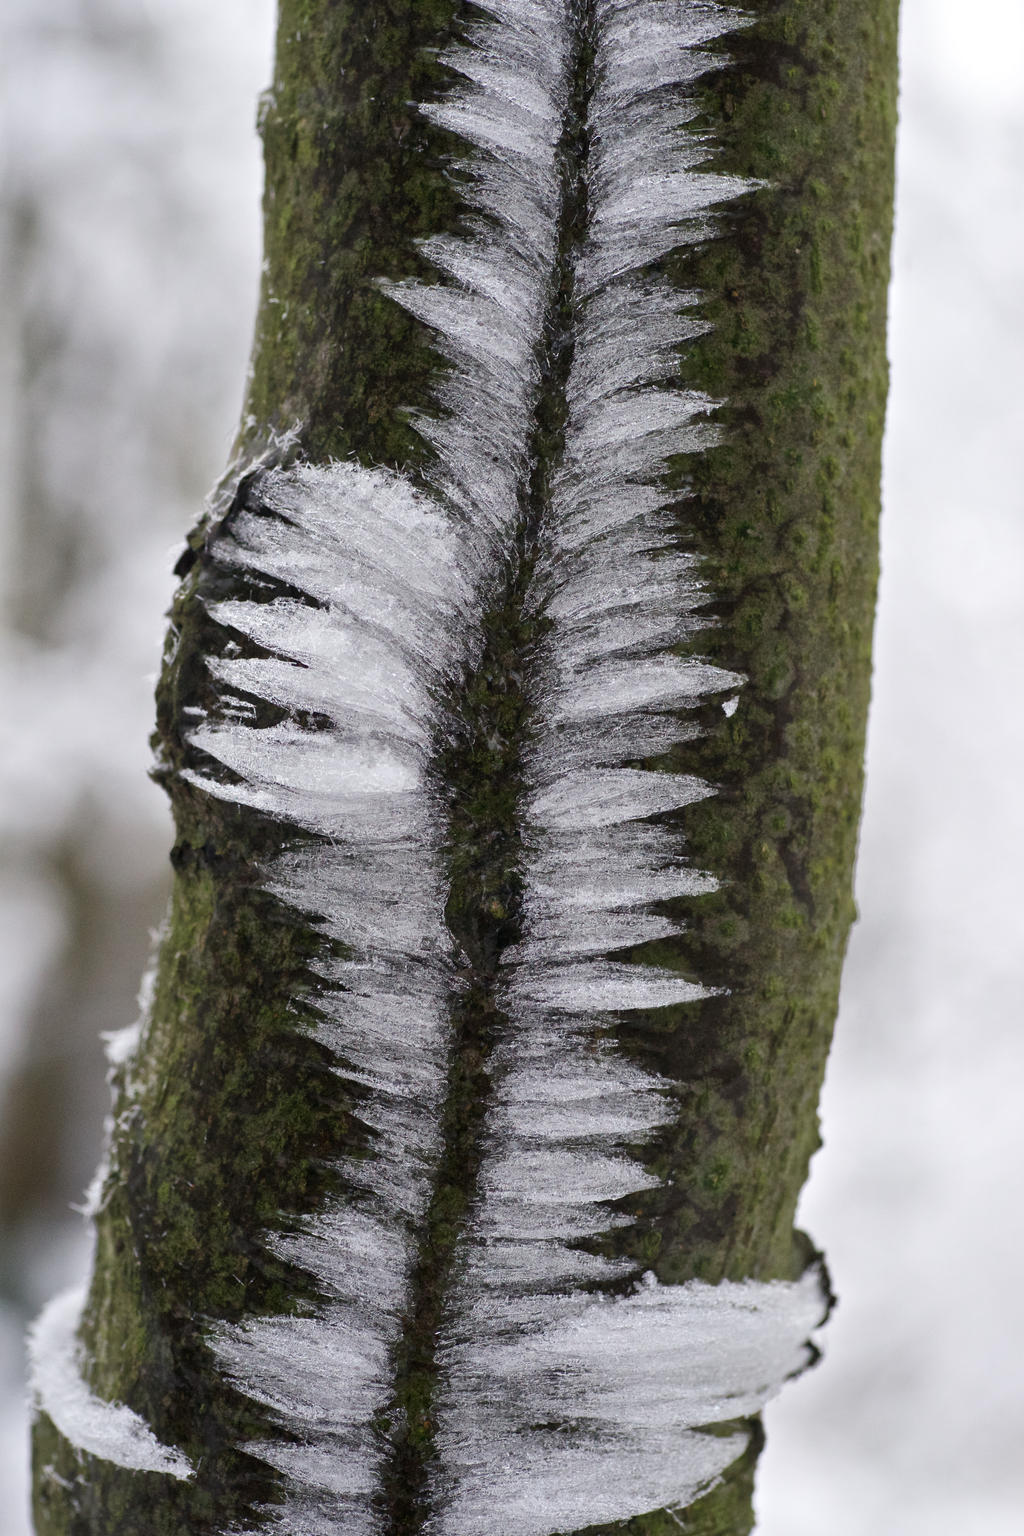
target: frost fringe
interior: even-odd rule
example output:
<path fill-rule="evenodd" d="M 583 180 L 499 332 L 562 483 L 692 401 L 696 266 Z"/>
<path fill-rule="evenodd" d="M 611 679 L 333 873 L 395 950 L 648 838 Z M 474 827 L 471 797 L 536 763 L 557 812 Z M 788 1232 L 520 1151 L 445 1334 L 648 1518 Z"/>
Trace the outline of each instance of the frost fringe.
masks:
<path fill-rule="evenodd" d="M 687 127 L 687 88 L 722 59 L 701 49 L 746 23 L 741 11 L 683 0 L 598 0 L 586 10 L 595 50 L 589 120 L 588 229 L 572 265 L 574 328 L 564 443 L 527 600 L 548 625 L 532 677 L 538 727 L 526 760 L 524 937 L 504 958 L 499 1003 L 511 1023 L 491 1062 L 494 1087 L 479 1187 L 439 1348 L 436 1454 L 428 1529 L 436 1536 L 538 1536 L 693 1501 L 744 1449 L 744 1437 L 700 1434 L 700 1427 L 753 1414 L 807 1358 L 806 1338 L 825 1310 L 821 1281 L 667 1286 L 578 1246 L 625 1221 L 613 1203 L 657 1183 L 636 1153 L 675 1113 L 672 1085 L 627 1060 L 611 1042 L 617 1014 L 706 998 L 701 982 L 614 953 L 679 932 L 658 904 L 716 889 L 714 874 L 691 868 L 679 828 L 651 819 L 714 793 L 701 779 L 634 768 L 698 731 L 689 710 L 712 699 L 731 714 L 743 678 L 677 653 L 706 625 L 707 596 L 661 485 L 669 457 L 714 446 L 713 400 L 666 385 L 677 375 L 679 348 L 704 330 L 698 295 L 681 293 L 651 269 L 668 251 L 711 232 L 715 207 L 751 185 L 704 169 L 711 147 Z M 560 152 L 578 8 L 555 0 L 486 0 L 488 14 L 444 60 L 465 82 L 422 112 L 472 146 L 463 171 L 469 230 L 424 243 L 442 282 L 384 284 L 392 297 L 431 328 L 450 368 L 438 390 L 438 414 L 417 421 L 436 454 L 426 492 L 393 472 L 346 463 L 261 472 L 257 510 L 242 511 L 211 545 L 215 560 L 291 595 L 218 603 L 211 616 L 239 639 L 211 664 L 224 707 L 190 735 L 210 766 L 187 775 L 211 794 L 269 813 L 297 830 L 293 845 L 264 871 L 266 888 L 323 932 L 316 1033 L 359 1098 L 372 1154 L 342 1165 L 352 1202 L 332 1205 L 268 1246 L 315 1277 L 326 1301 L 316 1316 L 262 1319 L 218 1330 L 210 1341 L 230 1379 L 270 1410 L 288 1437 L 245 1447 L 286 1474 L 287 1502 L 266 1512 L 283 1532 L 375 1536 L 387 1439 L 375 1423 L 387 1408 L 415 1253 L 439 1157 L 456 969 L 445 921 L 444 810 L 430 784 L 431 756 L 454 728 L 445 711 L 480 652 L 480 617 L 507 576 L 530 468 L 531 418 L 542 381 L 543 324 L 560 237 Z M 278 724 L 256 723 L 257 704 L 278 711 Z"/>

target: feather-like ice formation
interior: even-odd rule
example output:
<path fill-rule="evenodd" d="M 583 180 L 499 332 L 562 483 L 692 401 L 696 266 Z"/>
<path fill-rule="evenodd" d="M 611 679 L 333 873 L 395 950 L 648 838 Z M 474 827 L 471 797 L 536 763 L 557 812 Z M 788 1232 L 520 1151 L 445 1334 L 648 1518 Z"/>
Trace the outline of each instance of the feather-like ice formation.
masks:
<path fill-rule="evenodd" d="M 123 1404 L 105 1401 L 92 1392 L 82 1375 L 82 1358 L 77 1333 L 85 1300 L 85 1288 L 77 1288 L 61 1293 L 49 1302 L 29 1332 L 30 1389 L 35 1400 L 61 1433 L 77 1449 L 133 1471 L 161 1473 L 183 1481 L 193 1476 L 193 1466 L 181 1450 L 163 1445 L 140 1416 Z"/>
<path fill-rule="evenodd" d="M 712 206 L 746 189 L 742 183 L 691 171 L 708 149 L 680 138 L 680 102 L 661 88 L 687 83 L 711 62 L 691 48 L 737 23 L 737 14 L 717 7 L 609 2 L 597 5 L 587 239 L 572 274 L 576 316 L 563 458 L 555 476 L 534 579 L 549 625 L 539 663 L 535 735 L 529 756 L 523 940 L 505 956 L 508 1032 L 493 1060 L 495 1088 L 473 1228 L 442 1355 L 437 1536 L 531 1536 L 634 1515 L 689 1497 L 721 1472 L 743 1445 L 680 1432 L 723 1416 L 706 1398 L 697 1409 L 685 1394 L 700 1368 L 695 1292 L 670 1287 L 619 1302 L 571 1294 L 570 1285 L 628 1276 L 630 1262 L 596 1257 L 580 1246 L 628 1220 L 612 1204 L 657 1183 L 634 1150 L 674 1113 L 668 1085 L 624 1059 L 609 1039 L 616 1014 L 695 1002 L 711 992 L 699 979 L 611 956 L 678 931 L 654 903 L 715 888 L 713 876 L 690 867 L 679 831 L 647 821 L 713 793 L 713 787 L 689 776 L 636 767 L 689 734 L 684 712 L 709 697 L 734 694 L 743 679 L 673 650 L 700 630 L 705 597 L 694 558 L 680 548 L 661 480 L 670 455 L 714 445 L 709 399 L 659 386 L 676 371 L 678 347 L 700 328 L 667 282 L 638 272 L 685 238 L 680 219 L 704 232 Z M 659 1423 L 649 1416 L 659 1350 L 669 1399 Z M 778 1320 L 766 1296 L 759 1346 L 770 1349 Z M 807 1330 L 800 1308 L 783 1375 Z M 558 1406 L 543 1401 L 550 1376 L 563 1383 Z M 722 1339 L 732 1327 L 722 1291 Z"/>
<path fill-rule="evenodd" d="M 663 1286 L 591 1248 L 629 1219 L 620 1202 L 659 1183 L 644 1161 L 644 1142 L 674 1118 L 678 1089 L 628 1058 L 614 1040 L 622 1013 L 691 1005 L 713 992 L 700 978 L 651 962 L 642 948 L 681 931 L 663 903 L 716 890 L 715 874 L 691 865 L 676 813 L 715 792 L 703 779 L 666 770 L 665 753 L 700 732 L 703 705 L 734 711 L 744 679 L 694 655 L 710 602 L 664 481 L 671 457 L 715 446 L 714 401 L 673 385 L 681 347 L 704 330 L 699 295 L 675 290 L 655 267 L 671 248 L 709 235 L 717 207 L 750 187 L 709 167 L 711 145 L 689 129 L 689 86 L 722 59 L 703 48 L 746 22 L 738 10 L 693 0 L 482 0 L 485 14 L 443 58 L 461 82 L 422 112 L 469 146 L 457 172 L 468 209 L 464 232 L 423 243 L 439 281 L 382 283 L 383 290 L 432 329 L 446 365 L 433 414 L 416 420 L 433 453 L 422 492 L 397 474 L 347 463 L 264 472 L 256 510 L 237 514 L 214 544 L 214 556 L 265 587 L 210 610 L 241 642 L 210 663 L 223 703 L 189 738 L 210 765 L 189 775 L 211 793 L 279 818 L 306 834 L 264 871 L 265 887 L 321 931 L 315 1030 L 357 1096 L 370 1152 L 342 1166 L 353 1198 L 266 1239 L 276 1253 L 314 1276 L 325 1301 L 315 1316 L 262 1319 L 218 1329 L 212 1343 L 226 1371 L 288 1434 L 248 1447 L 286 1475 L 287 1498 L 273 1515 L 281 1531 L 376 1536 L 386 1439 L 375 1427 L 388 1408 L 416 1253 L 439 1161 L 457 971 L 444 921 L 446 809 L 431 789 L 430 760 L 456 734 L 459 685 L 480 654 L 484 608 L 506 589 L 523 534 L 532 542 L 527 609 L 545 621 L 526 679 L 533 720 L 524 764 L 522 937 L 505 950 L 495 1002 L 500 1013 L 477 1185 L 438 1344 L 430 1529 L 434 1536 L 536 1536 L 688 1502 L 717 1478 L 746 1442 L 702 1428 L 753 1414 L 805 1358 L 804 1341 L 824 1310 L 816 1273 L 793 1285 Z M 539 513 L 531 485 L 538 397 L 552 382 L 548 316 L 567 303 L 572 315 L 564 389 L 564 440 Z M 567 155 L 582 153 L 579 75 L 587 56 L 583 235 L 566 257 Z"/>
<path fill-rule="evenodd" d="M 570 0 L 484 0 L 480 8 L 494 19 L 468 27 L 466 40 L 441 57 L 465 82 L 439 103 L 422 104 L 423 114 L 465 139 L 476 151 L 465 164 L 463 192 L 471 214 L 465 237 L 437 237 L 424 242 L 423 252 L 449 281 L 432 284 L 412 282 L 383 285 L 391 296 L 436 331 L 439 349 L 453 368 L 438 390 L 439 416 L 418 418 L 418 428 L 437 453 L 430 479 L 438 493 L 463 521 L 478 560 L 491 566 L 491 587 L 500 579 L 510 558 L 510 537 L 519 516 L 523 482 L 528 473 L 530 427 L 540 378 L 540 342 L 557 250 L 561 191 L 557 153 L 568 95 L 572 36 Z"/>
<path fill-rule="evenodd" d="M 399 476 L 342 463 L 323 470 L 304 466 L 265 475 L 261 488 L 265 514 L 240 516 L 216 546 L 219 559 L 302 594 L 279 596 L 269 603 L 232 601 L 213 606 L 213 617 L 271 654 L 217 659 L 210 666 L 226 694 L 264 701 L 288 713 L 282 723 L 251 730 L 248 710 L 240 709 L 235 722 L 201 723 L 191 732 L 191 743 L 230 769 L 236 781 L 202 775 L 203 787 L 225 798 L 256 807 L 322 836 L 383 845 L 405 836 L 417 843 L 432 815 L 423 772 L 430 752 L 434 693 L 449 683 L 465 656 L 465 644 L 471 595 L 449 517 Z M 310 711 L 330 721 L 325 729 L 300 723 Z"/>
<path fill-rule="evenodd" d="M 193 771 L 192 778 L 214 795 L 257 807 L 315 835 L 282 853 L 263 873 L 266 889 L 320 928 L 315 1033 L 332 1053 L 340 1077 L 358 1091 L 357 1113 L 368 1131 L 369 1153 L 341 1164 L 354 1203 L 324 1211 L 289 1233 L 267 1235 L 274 1252 L 313 1274 L 326 1301 L 315 1317 L 262 1318 L 219 1330 L 212 1341 L 227 1374 L 294 1436 L 247 1446 L 286 1474 L 292 1494 L 277 1518 L 281 1531 L 373 1532 L 383 1445 L 373 1426 L 394 1388 L 393 1351 L 401 1332 L 417 1226 L 426 1209 L 438 1153 L 448 1047 L 447 999 L 453 987 L 439 850 L 439 816 L 427 775 L 438 697 L 467 659 L 469 593 L 450 518 L 398 476 L 345 464 L 270 472 L 261 486 L 261 512 L 240 514 L 216 547 L 219 560 L 278 586 L 270 601 L 229 601 L 213 607 L 214 618 L 266 654 L 220 658 L 211 665 L 225 699 L 250 697 L 283 712 L 283 722 L 261 727 L 240 712 L 198 724 L 191 742 L 231 773 Z"/>
<path fill-rule="evenodd" d="M 700 168 L 708 158 L 709 148 L 704 136 L 685 132 L 685 97 L 679 91 L 722 62 L 721 57 L 704 53 L 699 46 L 733 32 L 748 20 L 739 9 L 692 0 L 597 0 L 598 31 L 597 88 L 591 103 L 590 122 L 594 138 L 588 177 L 591 189 L 590 244 L 579 266 L 579 292 L 585 296 L 652 263 L 677 246 L 712 232 L 711 212 L 717 205 L 750 190 L 751 182 Z M 665 297 L 670 304 L 679 300 L 665 288 Z"/>
<path fill-rule="evenodd" d="M 797 1282 L 659 1285 L 649 1275 L 626 1298 L 559 1294 L 538 1297 L 529 1311 L 495 1298 L 485 1318 L 472 1314 L 448 1348 L 445 1366 L 474 1410 L 444 1424 L 438 1449 L 449 1480 L 447 1498 L 431 1530 L 452 1536 L 547 1536 L 666 1507 L 682 1510 L 711 1486 L 746 1447 L 746 1433 L 709 1434 L 704 1427 L 750 1417 L 809 1359 L 808 1336 L 821 1321 L 827 1306 L 816 1269 Z"/>

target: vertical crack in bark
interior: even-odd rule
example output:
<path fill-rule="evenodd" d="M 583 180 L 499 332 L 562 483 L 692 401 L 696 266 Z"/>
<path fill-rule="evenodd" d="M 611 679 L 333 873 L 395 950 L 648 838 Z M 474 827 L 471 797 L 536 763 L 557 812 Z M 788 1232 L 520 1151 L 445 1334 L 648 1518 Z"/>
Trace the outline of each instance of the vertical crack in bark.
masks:
<path fill-rule="evenodd" d="M 453 1042 L 442 1128 L 442 1153 L 410 1287 L 411 1298 L 398 1351 L 385 1494 L 389 1536 L 417 1536 L 430 1514 L 438 1337 L 444 1319 L 458 1244 L 466 1228 L 479 1181 L 482 1138 L 490 1096 L 489 1061 L 506 1020 L 496 998 L 502 954 L 521 939 L 523 759 L 531 728 L 529 666 L 545 622 L 528 601 L 537 550 L 550 511 L 552 479 L 564 453 L 568 380 L 574 353 L 574 268 L 587 228 L 588 114 L 593 89 L 595 0 L 582 0 L 574 13 L 567 102 L 557 153 L 560 190 L 557 253 L 538 345 L 538 388 L 529 438 L 528 471 L 519 490 L 519 514 L 504 585 L 482 618 L 484 642 L 479 662 L 450 708 L 457 727 L 455 740 L 435 754 L 434 773 L 448 800 L 447 860 L 450 883 L 445 915 L 461 972 L 461 986 L 452 1003 Z"/>

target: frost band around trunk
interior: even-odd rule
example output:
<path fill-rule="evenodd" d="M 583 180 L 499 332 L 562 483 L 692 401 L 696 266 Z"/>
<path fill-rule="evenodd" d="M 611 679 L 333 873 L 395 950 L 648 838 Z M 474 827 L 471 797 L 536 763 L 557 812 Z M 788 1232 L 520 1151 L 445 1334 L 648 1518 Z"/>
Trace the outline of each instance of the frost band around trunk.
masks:
<path fill-rule="evenodd" d="M 341 452 L 311 452 L 306 419 L 241 462 L 185 563 L 161 696 L 161 767 L 178 813 L 177 890 L 150 1015 L 121 1074 L 108 1174 L 96 1202 L 98 1260 L 77 1346 L 63 1303 L 37 1333 L 36 1398 L 62 1444 L 39 1507 L 69 1508 L 107 1536 L 110 1512 L 142 1509 L 130 1477 L 152 1475 L 154 1530 L 359 1536 L 544 1536 L 686 1512 L 732 1477 L 762 1405 L 808 1362 L 830 1298 L 820 1262 L 791 1247 L 792 1208 L 815 1132 L 811 1118 L 845 930 L 854 818 L 829 766 L 859 753 L 859 708 L 834 691 L 855 669 L 871 563 L 857 554 L 856 622 L 828 607 L 847 579 L 826 543 L 831 491 L 787 511 L 803 472 L 791 432 L 831 433 L 791 380 L 764 386 L 814 334 L 802 290 L 758 353 L 753 293 L 802 248 L 777 209 L 801 205 L 779 166 L 742 149 L 763 114 L 780 136 L 789 116 L 775 10 L 676 0 L 488 0 L 460 22 L 396 41 L 384 12 L 314 80 L 340 80 L 351 141 L 377 148 L 342 187 L 368 186 L 360 230 L 378 227 L 380 164 L 397 201 L 417 155 L 419 236 L 318 255 L 314 291 L 329 306 L 331 281 L 353 282 L 334 347 L 374 327 L 383 400 L 393 375 L 413 381 L 398 411 L 407 452 L 384 455 L 373 371 L 352 374 L 353 406 Z M 284 71 L 266 111 L 290 177 L 334 143 L 331 119 Z M 289 263 L 272 256 L 265 314 L 284 327 Z M 282 54 L 315 46 L 291 14 L 282 24 Z M 842 824 L 824 862 L 812 832 Z M 798 175 L 832 173 L 822 145 Z M 310 338 L 313 375 L 334 365 Z M 833 47 L 812 25 L 808 59 Z"/>

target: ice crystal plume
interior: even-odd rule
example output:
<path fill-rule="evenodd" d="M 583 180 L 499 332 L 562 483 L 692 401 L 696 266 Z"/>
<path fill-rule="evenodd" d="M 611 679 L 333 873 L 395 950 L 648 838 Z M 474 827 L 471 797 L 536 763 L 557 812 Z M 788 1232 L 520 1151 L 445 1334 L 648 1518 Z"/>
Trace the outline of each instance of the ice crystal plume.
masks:
<path fill-rule="evenodd" d="M 267 1234 L 270 1247 L 314 1276 L 327 1301 L 318 1316 L 264 1319 L 219 1331 L 213 1345 L 228 1375 L 300 1437 L 247 1446 L 291 1478 L 294 1495 L 280 1519 L 286 1531 L 372 1532 L 384 1447 L 371 1425 L 388 1403 L 419 1224 L 424 1218 L 438 1155 L 448 1044 L 447 1000 L 453 986 L 451 946 L 444 927 L 439 811 L 426 773 L 436 728 L 436 702 L 466 662 L 470 594 L 451 522 L 436 505 L 397 476 L 346 464 L 270 472 L 260 484 L 260 514 L 242 514 L 216 546 L 218 560 L 289 591 L 269 602 L 225 601 L 210 610 L 219 623 L 267 653 L 258 659 L 240 655 L 210 662 L 226 700 L 239 700 L 240 714 L 195 726 L 191 742 L 230 771 L 230 776 L 194 775 L 210 792 L 278 816 L 317 838 L 284 852 L 265 872 L 266 887 L 331 940 L 343 941 L 348 958 L 340 959 L 324 944 L 316 1035 L 331 1051 L 340 1076 L 361 1090 L 359 1115 L 372 1133 L 372 1153 L 339 1166 L 354 1199 L 311 1216 L 301 1234 Z M 284 724 L 254 728 L 240 702 L 255 697 L 284 711 Z M 330 723 L 315 731 L 298 722 L 312 711 Z"/>
<path fill-rule="evenodd" d="M 416 1267 L 426 1248 L 460 1046 L 458 932 L 445 920 L 457 817 L 436 779 L 438 761 L 476 729 L 468 700 L 494 615 L 513 606 L 534 637 L 503 683 L 521 693 L 531 721 L 518 758 L 514 876 L 522 892 L 518 934 L 483 981 L 496 1028 L 487 1063 L 489 1091 L 468 1184 L 469 1211 L 445 1270 L 446 1300 L 430 1366 L 434 1385 L 415 1527 L 439 1536 L 539 1536 L 689 1503 L 721 1475 L 746 1442 L 705 1430 L 753 1414 L 803 1362 L 824 1301 L 816 1271 L 794 1284 L 663 1285 L 612 1253 L 626 1198 L 656 1187 L 643 1145 L 676 1116 L 677 1087 L 626 1056 L 614 1038 L 623 1012 L 692 1005 L 713 992 L 700 978 L 622 955 L 680 931 L 663 904 L 716 890 L 716 872 L 692 866 L 678 812 L 716 791 L 696 776 L 640 767 L 699 732 L 706 705 L 735 709 L 744 680 L 699 656 L 711 595 L 680 536 L 680 501 L 664 488 L 670 458 L 715 446 L 714 401 L 677 385 L 680 350 L 704 329 L 699 294 L 679 292 L 660 271 L 667 252 L 715 233 L 716 210 L 750 185 L 715 171 L 709 139 L 691 131 L 693 84 L 725 55 L 705 50 L 746 23 L 736 9 L 685 0 L 488 0 L 444 60 L 458 82 L 422 113 L 467 145 L 456 173 L 467 211 L 461 230 L 423 243 L 438 281 L 381 284 L 431 331 L 444 364 L 434 406 L 416 419 L 429 450 L 423 481 L 349 462 L 261 469 L 209 552 L 244 595 L 210 604 L 227 642 L 209 663 L 220 703 L 190 727 L 192 783 L 280 821 L 284 848 L 261 872 L 265 888 L 322 936 L 314 1026 L 341 1079 L 355 1087 L 368 1145 L 338 1167 L 349 1194 L 265 1242 L 315 1279 L 322 1302 L 314 1315 L 261 1318 L 213 1328 L 209 1341 L 228 1379 L 263 1406 L 282 1433 L 245 1446 L 283 1474 L 284 1502 L 265 1512 L 275 1529 L 307 1536 L 398 1536 L 385 1491 L 394 1474 L 402 1347 L 417 1324 Z M 540 419 L 560 422 L 540 474 Z"/>

